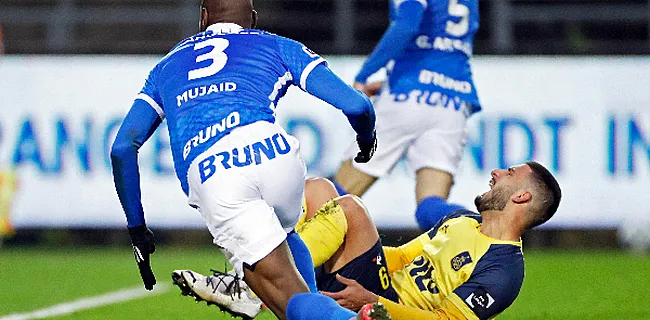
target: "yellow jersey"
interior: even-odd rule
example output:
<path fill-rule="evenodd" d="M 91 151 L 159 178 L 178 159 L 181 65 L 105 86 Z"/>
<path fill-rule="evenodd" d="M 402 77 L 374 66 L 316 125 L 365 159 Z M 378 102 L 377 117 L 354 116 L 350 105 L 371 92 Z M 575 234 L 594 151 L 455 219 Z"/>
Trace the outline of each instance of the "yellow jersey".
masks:
<path fill-rule="evenodd" d="M 408 308 L 395 309 L 399 307 L 388 301 L 379 299 L 386 304 L 394 320 L 427 318 L 434 319 L 433 314 L 441 318 L 490 319 L 510 306 L 517 296 L 523 282 L 524 266 L 521 242 L 503 241 L 488 237 L 480 232 L 481 218 L 478 214 L 465 210 L 459 210 L 442 219 L 437 225 L 428 232 L 400 247 L 384 247 L 388 269 L 394 287 L 402 304 L 414 308 L 413 313 L 409 313 Z M 428 317 L 422 310 L 430 310 Z M 415 313 L 423 315 L 416 318 Z"/>

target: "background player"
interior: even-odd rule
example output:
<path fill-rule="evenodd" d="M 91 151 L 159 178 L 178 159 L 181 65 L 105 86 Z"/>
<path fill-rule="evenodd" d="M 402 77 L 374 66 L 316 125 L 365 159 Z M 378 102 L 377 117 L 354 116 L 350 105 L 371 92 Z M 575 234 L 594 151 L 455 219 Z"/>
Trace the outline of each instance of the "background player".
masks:
<path fill-rule="evenodd" d="M 345 307 L 354 311 L 371 302 L 384 303 L 393 319 L 446 319 L 450 318 L 487 319 L 505 310 L 516 298 L 523 282 L 524 267 L 520 236 L 527 230 L 548 221 L 555 214 L 561 198 L 560 186 L 550 172 L 534 161 L 504 170 L 493 170 L 489 191 L 475 198 L 478 214 L 461 209 L 440 220 L 434 228 L 401 247 L 383 247 L 386 262 L 378 263 L 382 255 L 359 253 L 360 248 L 374 248 L 376 239 L 373 235 L 374 226 L 361 202 L 353 197 L 345 196 L 327 200 L 329 196 L 336 195 L 334 188 L 324 179 L 308 182 L 306 189 L 308 220 L 297 229 L 316 258 L 325 253 L 327 273 L 318 275 L 319 289 Z M 309 295 L 300 295 L 291 300 L 290 319 L 306 319 L 303 314 L 310 305 L 321 303 L 320 298 Z M 342 208 L 348 224 L 335 226 L 331 217 L 341 213 L 333 209 L 337 206 Z M 333 250 L 322 243 L 327 242 L 342 242 L 339 248 Z M 322 206 L 317 212 L 309 210 L 309 206 Z M 334 277 L 343 285 L 332 284 Z M 392 295 L 397 292 L 400 304 Z"/>
<path fill-rule="evenodd" d="M 288 244 L 307 283 L 313 284 L 313 266 L 307 249 L 296 233 L 291 233 L 300 215 L 304 184 L 305 166 L 299 154 L 298 141 L 274 123 L 275 106 L 290 85 L 295 85 L 342 110 L 355 130 L 361 151 L 355 160 L 363 162 L 370 160 L 375 144 L 373 107 L 367 98 L 347 85 L 328 69 L 324 60 L 298 42 L 253 29 L 256 25 L 257 15 L 250 0 L 204 0 L 201 6 L 200 33 L 179 43 L 154 67 L 120 128 L 111 152 L 115 186 L 126 215 L 136 260 L 146 288 L 151 290 L 156 282 L 150 267 L 149 256 L 155 249 L 152 232 L 146 226 L 141 200 L 137 155 L 138 150 L 166 117 L 169 129 L 174 168 L 190 205 L 201 213 L 217 245 L 222 249 L 237 272 L 279 318 L 284 318 L 288 299 L 296 293 L 310 291 L 292 261 Z"/>
<path fill-rule="evenodd" d="M 478 0 L 390 0 L 390 26 L 356 77 L 354 87 L 371 96 L 381 91 L 375 102 L 377 113 L 377 135 L 381 142 L 372 161 L 365 164 L 354 163 L 350 160 L 344 161 L 334 177 L 340 194 L 350 193 L 360 196 L 364 194 L 378 178 L 388 174 L 400 159 L 405 158 L 408 166 L 416 175 L 416 199 L 418 204 L 415 215 L 421 230 L 429 230 L 439 218 L 461 207 L 446 202 L 461 158 L 466 137 L 466 121 L 469 116 L 481 109 L 470 67 L 474 37 L 479 27 Z M 386 66 L 388 76 L 386 83 L 366 83 L 369 76 Z M 350 146 L 346 156 L 351 159 L 357 146 Z"/>

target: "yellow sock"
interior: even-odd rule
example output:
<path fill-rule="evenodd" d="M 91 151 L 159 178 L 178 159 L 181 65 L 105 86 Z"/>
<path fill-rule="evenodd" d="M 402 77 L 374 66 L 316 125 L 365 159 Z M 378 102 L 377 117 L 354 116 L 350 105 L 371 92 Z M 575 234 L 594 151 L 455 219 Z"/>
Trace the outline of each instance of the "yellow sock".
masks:
<path fill-rule="evenodd" d="M 304 221 L 304 214 L 298 224 L 296 231 L 300 236 L 307 246 L 312 256 L 314 266 L 322 265 L 325 262 L 336 252 L 343 242 L 347 229 L 347 222 L 344 211 L 338 203 L 334 200 L 330 200 L 321 207 L 311 219 Z"/>

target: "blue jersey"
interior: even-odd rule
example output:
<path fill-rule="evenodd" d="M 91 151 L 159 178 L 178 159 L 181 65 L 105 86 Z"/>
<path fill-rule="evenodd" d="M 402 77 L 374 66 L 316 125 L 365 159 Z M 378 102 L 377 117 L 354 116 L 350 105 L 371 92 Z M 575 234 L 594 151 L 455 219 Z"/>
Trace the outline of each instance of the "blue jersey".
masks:
<path fill-rule="evenodd" d="M 375 113 L 369 98 L 348 85 L 331 71 L 323 59 L 298 42 L 258 30 L 248 30 L 234 24 L 220 23 L 211 26 L 205 31 L 182 41 L 153 68 L 141 92 L 137 97 L 121 125 L 111 149 L 111 160 L 116 191 L 126 215 L 129 228 L 142 225 L 145 221 L 141 198 L 138 150 L 151 136 L 163 119 L 167 119 L 175 170 L 184 192 L 188 193 L 187 171 L 192 161 L 216 142 L 236 128 L 259 121 L 275 122 L 275 106 L 291 84 L 295 85 L 342 111 L 357 134 L 359 141 L 369 141 L 374 138 Z"/>
<path fill-rule="evenodd" d="M 326 61 L 298 42 L 262 31 L 245 29 L 233 24 L 217 24 L 209 27 L 206 31 L 184 40 L 177 45 L 153 68 L 138 98 L 146 101 L 162 116 L 166 117 L 170 136 L 171 148 L 176 173 L 186 194 L 188 190 L 186 174 L 189 166 L 194 159 L 221 138 L 235 128 L 259 121 L 275 122 L 275 106 L 291 84 L 305 89 L 307 77 L 314 67 Z"/>
<path fill-rule="evenodd" d="M 365 82 L 367 77 L 382 67 L 391 59 L 394 63 L 388 70 L 390 92 L 394 94 L 409 94 L 415 91 L 419 101 L 425 93 L 438 92 L 448 96 L 459 98 L 472 106 L 471 113 L 480 110 L 480 104 L 472 77 L 470 62 L 472 55 L 474 37 L 479 27 L 478 0 L 390 0 L 390 14 L 391 26 L 375 51 L 370 57 L 357 77 L 357 81 Z"/>

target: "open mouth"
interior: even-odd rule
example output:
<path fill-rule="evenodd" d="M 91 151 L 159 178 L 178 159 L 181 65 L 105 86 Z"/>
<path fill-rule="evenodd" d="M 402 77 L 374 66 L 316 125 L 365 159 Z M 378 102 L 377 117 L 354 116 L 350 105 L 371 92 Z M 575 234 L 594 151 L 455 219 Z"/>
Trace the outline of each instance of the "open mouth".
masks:
<path fill-rule="evenodd" d="M 485 192 L 482 194 L 481 195 L 482 198 L 484 196 L 492 190 L 496 182 L 493 177 L 489 182 L 489 188 L 491 189 Z"/>

